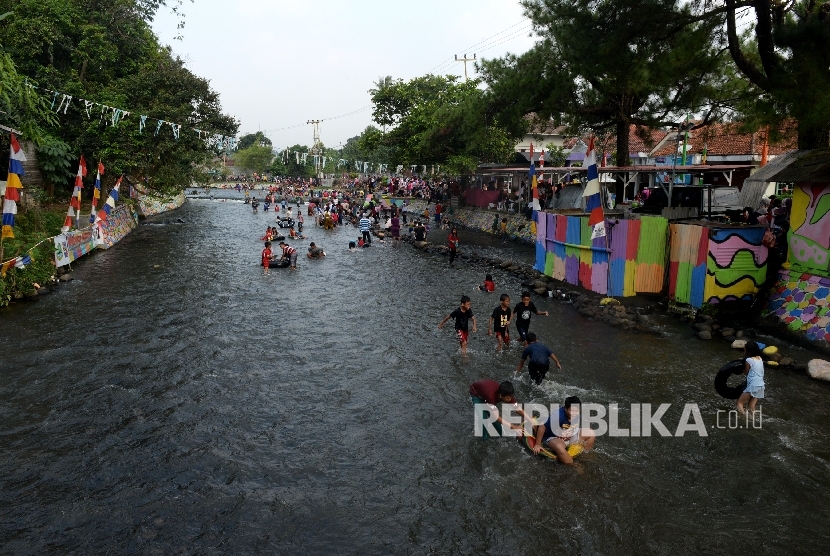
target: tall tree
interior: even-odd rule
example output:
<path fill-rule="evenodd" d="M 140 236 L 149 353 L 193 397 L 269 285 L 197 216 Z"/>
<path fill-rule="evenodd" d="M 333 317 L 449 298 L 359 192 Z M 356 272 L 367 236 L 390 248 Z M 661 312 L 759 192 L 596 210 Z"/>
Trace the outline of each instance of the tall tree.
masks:
<path fill-rule="evenodd" d="M 237 149 L 245 149 L 253 145 L 272 146 L 272 142 L 262 131 L 258 131 L 255 133 L 251 133 L 241 136 L 237 145 Z"/>
<path fill-rule="evenodd" d="M 711 4 L 701 2 L 698 7 L 705 17 L 716 20 L 725 7 L 729 51 L 737 66 L 750 81 L 765 93 L 754 106 L 745 107 L 747 112 L 754 113 L 763 121 L 780 127 L 784 119 L 791 118 L 798 122 L 798 147 L 806 149 L 827 147 L 830 140 L 830 3 L 826 0 L 792 0 L 787 2 L 771 0 L 753 0 L 749 1 L 725 0 L 724 4 L 712 10 Z M 752 40 L 745 40 L 738 32 L 738 13 L 747 16 L 748 6 L 754 11 L 755 25 L 751 32 Z"/>
<path fill-rule="evenodd" d="M 657 126 L 678 122 L 687 111 L 704 112 L 717 105 L 725 84 L 722 72 L 725 55 L 713 38 L 717 36 L 718 22 L 709 18 L 691 22 L 691 7 L 678 0 L 525 0 L 522 4 L 540 39 L 530 51 L 520 56 L 509 55 L 505 58 L 482 62 L 482 73 L 490 88 L 488 95 L 491 105 L 503 123 L 512 129 L 524 125 L 519 118 L 533 111 L 543 121 L 566 124 L 572 129 L 613 130 L 616 136 L 616 165 L 628 165 L 630 125 Z"/>

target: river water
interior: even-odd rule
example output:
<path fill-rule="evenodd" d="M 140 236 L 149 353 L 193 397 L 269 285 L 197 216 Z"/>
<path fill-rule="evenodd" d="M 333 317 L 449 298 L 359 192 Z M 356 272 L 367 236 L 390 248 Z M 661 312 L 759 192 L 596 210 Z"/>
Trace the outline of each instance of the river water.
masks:
<path fill-rule="evenodd" d="M 534 317 L 531 328 L 558 354 L 564 369 L 537 388 L 524 376 L 516 382 L 520 400 L 551 404 L 576 393 L 584 402 L 619 403 L 625 428 L 631 403 L 672 404 L 662 421 L 674 433 L 685 403 L 698 403 L 708 436 L 624 438 L 604 436 L 573 468 L 530 456 L 513 439 L 475 439 L 468 386 L 479 378 L 511 379 L 520 353 L 518 346 L 498 356 L 484 331 L 497 297 L 474 291 L 486 271 L 461 264 L 449 269 L 444 259 L 387 243 L 348 254 L 345 244 L 358 234 L 352 227 L 329 232 L 307 225 L 306 234 L 328 251 L 326 260 L 300 260 L 298 272 L 276 269 L 265 277 L 257 266 L 263 230 L 274 213 L 254 214 L 242 203 L 198 200 L 145 224 L 114 248 L 77 265 L 71 282 L 37 303 L 17 305 L 0 312 L 0 552 L 7 554 L 549 554 L 555 551 L 586 554 L 793 553 L 823 553 L 830 539 L 830 450 L 827 439 L 829 386 L 793 372 L 769 371 L 762 429 L 728 428 L 725 412 L 717 429 L 716 412 L 733 408 L 711 387 L 716 368 L 738 354 L 722 343 L 694 341 L 687 326 L 657 317 L 663 337 L 630 333 L 582 318 L 569 304 L 555 299 L 535 299 L 551 317 Z M 472 296 L 479 327 L 463 357 L 450 329 L 435 327 L 465 293 Z M 494 271 L 497 289 L 519 300 L 520 280 Z M 467 234 L 462 249 L 500 250 L 487 239 Z M 521 247 L 514 256 L 529 261 L 533 251 Z M 803 361 L 809 355 L 786 348 Z"/>

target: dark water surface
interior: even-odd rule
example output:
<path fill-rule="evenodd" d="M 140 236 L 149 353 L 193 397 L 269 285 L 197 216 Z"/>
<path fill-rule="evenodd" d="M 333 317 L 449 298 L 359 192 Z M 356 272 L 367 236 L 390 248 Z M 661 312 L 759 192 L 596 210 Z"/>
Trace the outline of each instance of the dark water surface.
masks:
<path fill-rule="evenodd" d="M 444 259 L 387 243 L 354 253 L 345 252 L 353 228 L 328 232 L 309 226 L 306 234 L 329 252 L 325 261 L 301 260 L 298 272 L 276 269 L 266 277 L 257 266 L 262 232 L 274 213 L 253 214 L 242 203 L 195 201 L 154 223 L 184 218 L 186 224 L 144 225 L 116 247 L 76 266 L 75 280 L 36 304 L 19 305 L 0 312 L 0 551 L 4 554 L 549 554 L 557 550 L 570 554 L 825 553 L 830 539 L 829 386 L 792 372 L 769 371 L 762 430 L 714 429 L 716 410 L 733 408 L 711 387 L 715 369 L 738 354 L 722 343 L 692 341 L 688 328 L 666 319 L 663 337 L 633 334 L 584 319 L 566 302 L 535 300 L 551 317 L 534 317 L 532 327 L 557 353 L 565 368 L 540 387 L 531 386 L 525 375 L 517 384 L 521 400 L 551 404 L 575 393 L 587 402 L 620 403 L 626 427 L 631 403 L 673 403 L 663 422 L 674 433 L 684 403 L 698 403 L 710 436 L 600 438 L 595 451 L 568 467 L 527 455 L 513 440 L 474 439 L 467 387 L 480 377 L 511 378 L 520 349 L 497 355 L 485 323 L 498 298 L 473 291 L 485 274 L 482 268 L 448 268 Z M 467 293 L 480 324 L 467 357 L 460 355 L 450 327 L 439 332 L 435 326 Z M 518 300 L 519 280 L 494 272 L 498 288 Z"/>

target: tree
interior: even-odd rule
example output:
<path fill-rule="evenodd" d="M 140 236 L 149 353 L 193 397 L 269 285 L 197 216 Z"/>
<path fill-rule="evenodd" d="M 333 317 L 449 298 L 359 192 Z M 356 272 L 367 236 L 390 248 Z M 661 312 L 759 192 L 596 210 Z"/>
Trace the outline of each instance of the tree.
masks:
<path fill-rule="evenodd" d="M 740 70 L 752 83 L 765 93 L 759 100 L 743 107 L 746 113 L 753 114 L 762 122 L 770 124 L 777 130 L 789 118 L 796 120 L 798 127 L 798 147 L 804 149 L 827 147 L 830 140 L 830 3 L 825 0 L 794 0 L 790 2 L 779 2 L 771 0 L 755 0 L 749 1 L 725 0 L 724 4 L 713 10 L 707 2 L 699 5 L 704 17 L 716 20 L 725 8 L 729 52 Z M 738 34 L 736 13 L 751 6 L 756 18 L 751 40 L 746 40 Z"/>
<path fill-rule="evenodd" d="M 382 161 L 397 164 L 447 164 L 448 160 L 464 161 L 463 167 L 469 167 L 471 160 L 478 162 L 506 162 L 515 142 L 506 130 L 496 125 L 480 112 L 480 101 L 483 95 L 477 80 L 462 81 L 456 76 L 427 75 L 407 81 L 386 79 L 370 92 L 374 106 L 373 120 L 388 131 L 367 130 L 362 140 L 364 149 L 378 145 L 390 147 L 390 160 Z"/>
<path fill-rule="evenodd" d="M 482 62 L 482 73 L 490 88 L 488 95 L 490 106 L 503 125 L 513 130 L 526 126 L 519 118 L 534 111 L 540 119 L 567 124 L 572 132 L 586 127 L 596 131 L 612 129 L 616 136 L 616 164 L 627 165 L 630 125 L 659 126 L 679 121 L 687 111 L 699 112 L 714 111 L 724 90 L 723 65 L 726 58 L 712 39 L 718 28 L 717 20 L 690 21 L 691 7 L 676 0 L 524 0 L 522 4 L 541 38 L 527 54 Z"/>
<path fill-rule="evenodd" d="M 181 188 L 203 178 L 202 172 L 211 158 L 221 152 L 217 141 L 206 141 L 205 137 L 234 136 L 239 123 L 222 112 L 218 94 L 211 89 L 207 81 L 191 73 L 169 49 L 160 45 L 149 24 L 157 10 L 167 4 L 160 0 L 0 0 L 0 11 L 13 10 L 15 14 L 0 23 L 0 38 L 6 53 L 30 83 L 71 95 L 74 99 L 68 110 L 55 115 L 52 94 L 41 89 L 33 91 L 55 123 L 46 130 L 54 139 L 70 145 L 74 161 L 82 152 L 89 161 L 103 160 L 108 169 L 105 179 L 112 183 L 122 172 L 131 174 L 148 187 L 161 190 Z M 130 110 L 130 116 L 119 123 L 102 105 Z M 148 127 L 140 131 L 139 115 L 164 120 L 160 126 L 153 120 L 148 120 Z M 85 107 L 78 98 L 83 98 L 101 104 Z M 71 182 L 65 179 L 64 187 L 71 188 Z M 173 0 L 172 5 L 176 10 L 179 0 Z"/>
<path fill-rule="evenodd" d="M 237 151 L 233 156 L 234 162 L 237 167 L 251 170 L 258 173 L 262 173 L 271 167 L 271 163 L 274 158 L 271 147 L 258 144 L 253 144 L 248 147 Z"/>
<path fill-rule="evenodd" d="M 259 145 L 271 147 L 272 143 L 270 139 L 261 132 L 260 130 L 255 133 L 243 135 L 239 140 L 237 146 L 238 149 L 245 149 L 253 145 Z"/>

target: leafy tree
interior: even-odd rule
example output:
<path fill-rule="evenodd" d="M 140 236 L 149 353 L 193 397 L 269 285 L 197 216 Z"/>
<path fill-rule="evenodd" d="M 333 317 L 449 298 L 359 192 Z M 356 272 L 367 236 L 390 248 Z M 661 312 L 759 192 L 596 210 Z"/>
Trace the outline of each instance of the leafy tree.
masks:
<path fill-rule="evenodd" d="M 48 189 L 47 193 L 49 197 L 54 197 L 54 184 L 63 184 L 73 175 L 72 171 L 72 167 L 74 160 L 74 154 L 71 149 L 70 145 L 55 137 L 51 136 L 46 136 L 37 148 L 39 165 Z"/>
<path fill-rule="evenodd" d="M 12 9 L 15 15 L 0 23 L 0 39 L 7 54 L 32 84 L 36 80 L 44 87 L 72 95 L 74 99 L 68 111 L 59 113 L 60 126 L 49 130 L 49 135 L 71 146 L 75 161 L 82 152 L 89 161 L 103 160 L 108 169 L 106 180 L 113 181 L 122 173 L 129 173 L 151 188 L 162 190 L 180 188 L 203 178 L 202 172 L 212 158 L 221 152 L 217 142 L 205 138 L 235 135 L 238 125 L 234 119 L 222 113 L 218 95 L 205 80 L 192 74 L 169 49 L 160 45 L 149 24 L 158 9 L 169 4 L 161 0 L 0 0 L 0 12 Z M 94 104 L 89 111 L 78 97 L 133 112 L 119 123 L 111 111 Z M 151 119 L 143 130 L 138 129 L 141 114 L 165 120 L 160 127 Z M 52 94 L 38 89 L 40 101 L 54 110 Z M 169 6 L 178 11 L 182 3 L 172 0 Z M 168 122 L 182 125 L 178 129 Z M 72 187 L 67 179 L 64 187 Z"/>
<path fill-rule="evenodd" d="M 514 132 L 528 125 L 519 118 L 534 111 L 540 118 L 566 124 L 574 131 L 586 127 L 595 130 L 612 129 L 616 136 L 617 165 L 626 165 L 630 125 L 659 126 L 678 121 L 686 111 L 713 111 L 724 94 L 723 66 L 725 57 L 711 37 L 717 35 L 718 21 L 707 19 L 691 22 L 691 7 L 677 0 L 524 0 L 522 4 L 541 38 L 530 51 L 520 56 L 511 55 L 482 63 L 481 72 L 489 86 L 488 101 L 501 123 Z"/>
<path fill-rule="evenodd" d="M 827 147 L 830 139 L 830 3 L 826 0 L 794 0 L 790 2 L 779 2 L 771 0 L 756 0 L 748 1 L 726 0 L 722 3 L 700 2 L 698 6 L 703 17 L 718 20 L 725 9 L 729 53 L 742 73 L 764 93 L 758 101 L 754 99 L 742 106 L 745 113 L 753 116 L 763 123 L 772 124 L 772 130 L 780 129 L 788 119 L 796 119 L 798 127 L 798 147 L 805 149 Z M 740 9 L 748 11 L 748 6 L 754 10 L 755 23 L 750 41 L 738 34 L 736 15 Z"/>
<path fill-rule="evenodd" d="M 551 143 L 547 145 L 547 149 L 545 153 L 545 165 L 552 167 L 560 167 L 564 166 L 567 159 L 564 148 L 555 145 Z"/>
<path fill-rule="evenodd" d="M 272 144 L 271 140 L 260 131 L 255 133 L 243 135 L 239 140 L 237 146 L 238 149 L 245 149 L 253 145 L 261 145 L 270 147 Z"/>
<path fill-rule="evenodd" d="M 233 156 L 234 162 L 237 167 L 251 170 L 258 173 L 264 172 L 270 167 L 274 157 L 271 147 L 258 144 L 251 144 L 249 147 L 238 150 Z"/>
<path fill-rule="evenodd" d="M 370 92 L 374 106 L 373 117 L 375 122 L 387 129 L 380 140 L 376 131 L 367 130 L 362 140 L 364 149 L 381 144 L 391 148 L 391 159 L 382 162 L 401 164 L 445 164 L 451 159 L 465 162 L 460 166 L 469 167 L 471 159 L 477 162 L 504 162 L 512 152 L 515 142 L 513 137 L 479 111 L 482 94 L 477 80 L 462 81 L 456 76 L 425 75 L 408 81 L 385 79 Z"/>
<path fill-rule="evenodd" d="M 273 160 L 270 171 L 276 175 L 295 177 L 314 177 L 314 169 L 312 163 L 303 164 L 301 158 L 298 164 L 297 157 L 294 153 L 309 153 L 309 147 L 297 144 L 282 152 Z"/>

